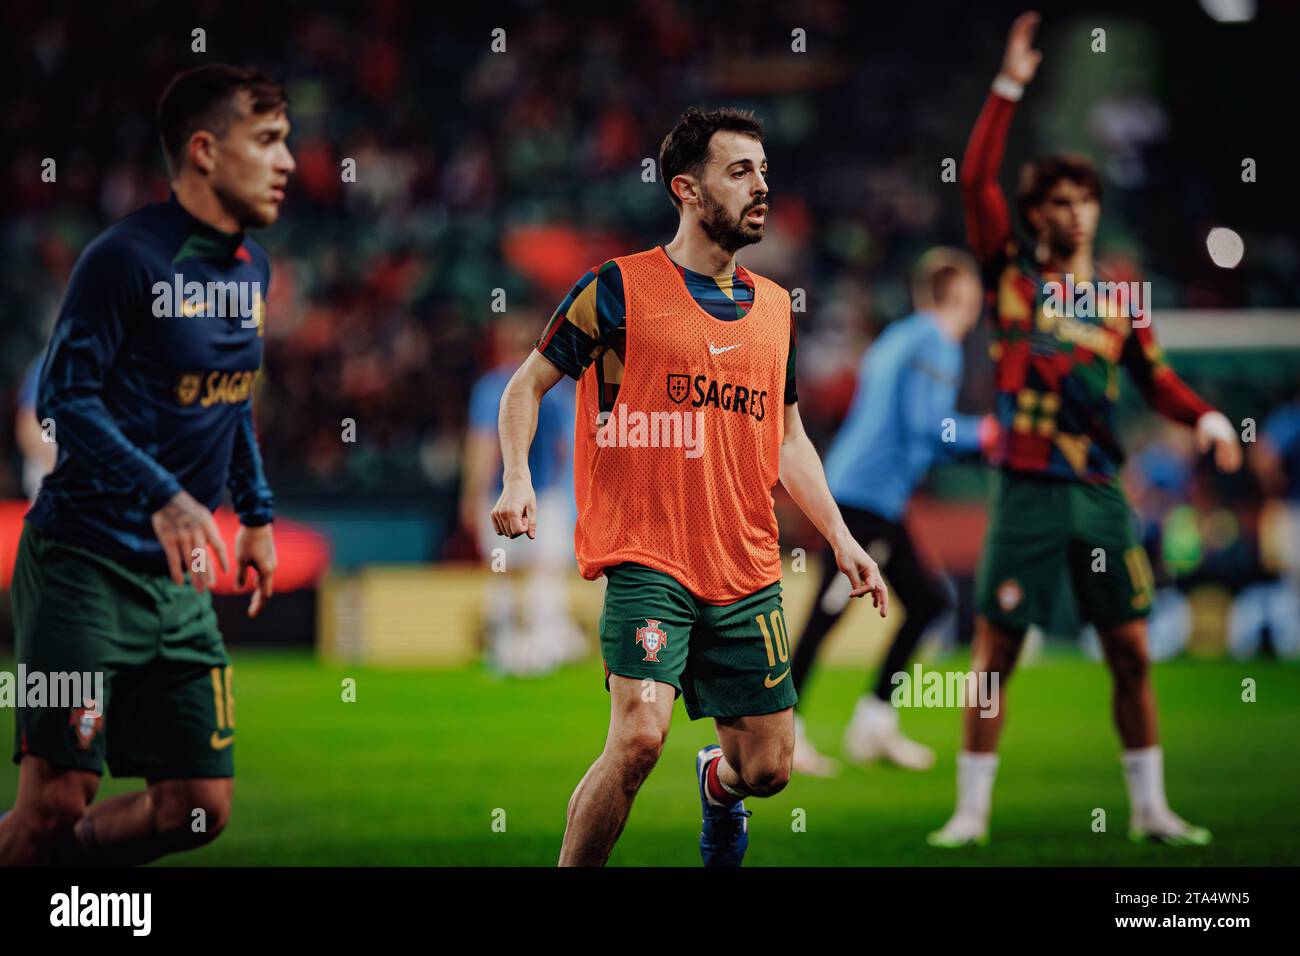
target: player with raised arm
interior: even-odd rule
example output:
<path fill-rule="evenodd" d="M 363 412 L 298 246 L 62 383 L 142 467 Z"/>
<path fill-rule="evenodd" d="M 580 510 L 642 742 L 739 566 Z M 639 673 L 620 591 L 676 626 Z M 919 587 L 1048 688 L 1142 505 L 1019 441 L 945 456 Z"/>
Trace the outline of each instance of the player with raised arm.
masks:
<path fill-rule="evenodd" d="M 1130 804 L 1130 836 L 1180 844 L 1206 844 L 1211 834 L 1173 814 L 1166 801 L 1144 621 L 1153 597 L 1153 578 L 1117 474 L 1124 457 L 1116 436 L 1115 411 L 1121 366 L 1158 413 L 1195 428 L 1199 448 L 1213 450 L 1218 468 L 1234 472 L 1241 464 L 1240 443 L 1228 420 L 1195 395 L 1164 362 L 1150 325 L 1149 302 L 1102 308 L 1104 275 L 1095 268 L 1093 246 L 1100 210 L 1100 180 L 1087 158 L 1053 155 L 1025 164 L 1021 176 L 1017 205 L 1031 242 L 1017 241 L 997 178 L 1011 117 L 1042 56 L 1031 44 L 1040 18 L 1029 12 L 1013 22 L 1001 68 L 972 133 L 960 174 L 970 242 L 984 269 L 997 374 L 999 436 L 991 455 L 996 471 L 988 530 L 977 581 L 978 618 L 974 652 L 974 670 L 998 675 L 999 701 L 994 717 L 966 708 L 961 751 L 957 759 L 957 808 L 949 823 L 928 838 L 933 846 L 955 846 L 987 840 L 998 738 L 1006 712 L 1007 687 L 1027 625 L 1044 621 L 1066 571 L 1083 617 L 1095 624 L 1113 680 L 1113 716 L 1123 748 L 1122 763 Z M 1078 290 L 1079 308 L 1061 308 L 1061 289 Z"/>
<path fill-rule="evenodd" d="M 103 674 L 103 699 L 86 698 L 72 707 L 19 707 L 14 758 L 21 768 L 16 806 L 0 822 L 0 864 L 135 864 L 207 843 L 220 834 L 230 815 L 235 724 L 231 666 L 210 600 L 217 567 L 228 568 L 227 552 L 211 514 L 228 490 L 242 525 L 235 540 L 236 586 L 258 577 L 248 613 L 255 617 L 272 594 L 276 560 L 272 535 L 273 499 L 262 468 L 252 414 L 252 384 L 261 362 L 269 257 L 244 231 L 275 223 L 294 162 L 285 143 L 289 128 L 284 91 L 269 78 L 254 70 L 212 64 L 179 74 L 160 98 L 158 120 L 174 190 L 169 201 L 147 206 L 110 227 L 84 250 L 70 278 L 40 378 L 36 412 L 51 421 L 59 456 L 26 519 L 11 583 L 18 662 L 30 672 Z M 106 760 L 114 776 L 144 776 L 148 787 L 93 803 Z"/>
<path fill-rule="evenodd" d="M 541 398 L 565 373 L 578 380 L 574 485 L 579 513 L 574 545 L 583 577 L 608 579 L 600 637 L 612 710 L 605 748 L 578 785 L 569 804 L 560 865 L 603 865 L 625 824 L 633 799 L 662 752 L 676 695 L 682 694 L 690 718 L 714 717 L 719 741 L 697 753 L 696 775 L 704 819 L 699 847 L 706 866 L 738 866 L 749 843 L 744 797 L 777 794 L 788 782 L 794 743 L 788 636 L 781 608 L 781 564 L 772 490 L 778 479 L 830 544 L 855 597 L 869 593 L 883 617 L 889 599 L 876 565 L 851 536 L 829 491 L 819 458 L 800 421 L 793 377 L 794 328 L 788 291 L 736 264 L 736 251 L 763 238 L 769 199 L 762 126 L 749 112 L 691 108 L 662 142 L 661 179 L 681 217 L 671 243 L 609 261 L 580 279 L 503 395 L 499 418 L 505 481 L 492 518 L 501 535 L 535 534 L 536 504 L 526 461 Z"/>

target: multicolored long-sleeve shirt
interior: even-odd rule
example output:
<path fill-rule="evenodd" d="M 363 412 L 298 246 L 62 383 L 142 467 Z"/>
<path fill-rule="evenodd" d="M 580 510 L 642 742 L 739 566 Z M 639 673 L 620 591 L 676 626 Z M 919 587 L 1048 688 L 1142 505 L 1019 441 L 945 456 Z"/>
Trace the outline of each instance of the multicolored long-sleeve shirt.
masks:
<path fill-rule="evenodd" d="M 541 354 L 562 371 L 576 380 L 594 363 L 600 386 L 600 410 L 607 413 L 614 408 L 624 369 L 626 334 L 626 310 L 622 275 L 617 263 L 612 259 L 584 274 L 556 310 L 536 344 Z M 703 309 L 719 320 L 728 321 L 745 317 L 754 301 L 754 281 L 739 264 L 730 276 L 707 276 L 675 264 L 692 296 Z M 784 393 L 784 404 L 797 403 L 795 370 L 797 334 L 792 321 Z"/>
<path fill-rule="evenodd" d="M 137 567 L 165 572 L 167 562 L 152 528 L 151 515 L 183 489 L 210 510 L 218 507 L 227 488 L 243 525 L 262 525 L 273 519 L 273 501 L 257 445 L 252 412 L 252 386 L 262 359 L 264 304 L 270 276 L 269 259 L 261 247 L 241 234 L 224 234 L 190 215 L 173 196 L 169 202 L 147 206 L 110 227 L 83 251 L 69 281 L 42 370 L 36 405 L 38 418 L 51 421 L 59 452 L 56 467 L 44 480 L 27 520 L 52 536 Z"/>
<path fill-rule="evenodd" d="M 968 142 L 960 174 L 970 244 L 983 267 L 992 340 L 990 350 L 997 367 L 997 417 L 1001 432 L 990 458 L 1002 468 L 1092 483 L 1111 481 L 1125 457 L 1116 435 L 1115 406 L 1119 393 L 1119 368 L 1123 366 L 1148 402 L 1163 416 L 1192 426 L 1210 408 L 1166 365 L 1150 324 L 1149 309 L 1135 324 L 1131 308 L 1091 308 L 1078 315 L 1054 294 L 1091 285 L 1096 292 L 1111 276 L 1068 276 L 1044 271 L 1034 258 L 1032 244 L 1020 245 L 1012 231 L 1007 203 L 997 180 L 1015 102 L 991 92 Z M 1094 303 L 1110 298 L 1093 294 Z"/>

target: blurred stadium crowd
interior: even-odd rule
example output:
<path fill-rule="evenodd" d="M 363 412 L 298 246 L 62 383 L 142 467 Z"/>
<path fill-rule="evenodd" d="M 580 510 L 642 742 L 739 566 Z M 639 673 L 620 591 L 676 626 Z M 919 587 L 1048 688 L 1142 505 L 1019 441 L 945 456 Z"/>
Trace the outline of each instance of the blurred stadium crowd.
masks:
<path fill-rule="evenodd" d="M 676 219 L 660 185 L 642 174 L 679 110 L 695 102 L 753 106 L 766 123 L 774 193 L 767 240 L 743 253 L 745 265 L 806 292 L 807 311 L 799 315 L 799 403 L 814 440 L 824 448 L 851 398 L 858 358 L 884 324 L 908 313 L 907 270 L 927 246 L 963 241 L 958 187 L 941 179 L 943 158 L 958 158 L 995 68 L 1003 32 L 1018 5 L 939 3 L 872 12 L 846 0 L 779 4 L 642 2 L 611 6 L 507 2 L 460 13 L 400 0 L 305 11 L 240 1 L 191 10 L 137 1 L 119 22 L 12 4 L 0 16 L 6 65 L 25 79 L 7 87 L 3 124 L 10 151 L 8 189 L 0 192 L 3 285 L 0 497 L 23 495 L 16 437 L 21 385 L 46 341 L 69 272 L 83 245 L 110 222 L 168 193 L 152 109 L 172 73 L 210 59 L 259 65 L 288 85 L 297 171 L 281 223 L 258 238 L 274 256 L 265 366 L 255 401 L 264 455 L 280 502 L 417 502 L 447 517 L 432 557 L 472 555 L 475 536 L 458 527 L 457 498 L 471 386 L 499 361 L 497 304 L 538 330 L 580 273 L 608 257 L 669 239 Z M 1093 22 L 1046 10 L 1047 74 L 1024 107 L 1010 146 L 1008 168 L 1037 150 L 1077 149 L 1097 157 L 1107 181 L 1099 249 L 1153 281 L 1156 323 L 1166 308 L 1292 308 L 1300 301 L 1300 250 L 1293 222 L 1300 186 L 1275 171 L 1243 189 L 1240 158 L 1255 155 L 1261 168 L 1297 145 L 1295 128 L 1214 83 L 1213 72 L 1249 71 L 1267 89 L 1269 62 L 1244 63 L 1218 25 L 1189 4 L 1184 31 L 1143 21 L 1120 4 L 1093 8 L 1110 29 L 1104 70 L 1088 47 Z M 1130 482 L 1170 580 L 1206 575 L 1238 589 L 1275 573 L 1258 519 L 1270 498 L 1298 501 L 1294 405 L 1267 432 L 1293 443 L 1236 481 L 1211 481 L 1184 438 L 1157 428 L 1137 410 Z M 1232 418 L 1266 418 L 1288 398 L 1289 383 L 1211 366 L 1187 378 Z M 1248 257 L 1238 270 L 1217 269 L 1204 253 L 1205 231 L 1226 222 L 1244 236 Z M 992 394 L 981 340 L 972 337 L 962 407 L 980 412 Z M 978 495 L 978 468 L 936 479 L 936 493 Z M 57 159 L 57 183 L 40 180 L 43 158 Z M 191 52 L 192 29 L 204 28 L 207 53 Z M 806 30 L 806 54 L 791 55 L 794 30 Z M 356 444 L 339 440 L 346 418 L 356 420 Z M 342 183 L 341 163 L 355 159 L 356 183 Z M 103 64 L 95 85 L 84 84 L 86 62 Z M 504 28 L 505 52 L 491 49 L 496 27 Z"/>

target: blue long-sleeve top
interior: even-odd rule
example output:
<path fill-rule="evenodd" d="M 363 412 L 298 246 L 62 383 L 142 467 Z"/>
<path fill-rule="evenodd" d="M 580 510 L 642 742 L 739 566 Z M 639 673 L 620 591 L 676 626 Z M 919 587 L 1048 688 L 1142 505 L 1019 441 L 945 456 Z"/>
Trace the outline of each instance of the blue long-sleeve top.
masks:
<path fill-rule="evenodd" d="M 227 488 L 242 523 L 254 527 L 273 520 L 273 497 L 263 470 L 252 414 L 252 385 L 262 359 L 264 302 L 271 275 L 266 251 L 241 233 L 225 234 L 188 214 L 173 195 L 168 202 L 147 206 L 110 227 L 86 247 L 73 270 L 51 338 L 40 379 L 35 412 L 42 421 L 51 421 L 59 450 L 56 467 L 45 479 L 26 520 L 50 535 L 131 565 L 163 570 L 167 563 L 151 525 L 151 515 L 182 489 L 210 509 L 218 508 Z"/>
<path fill-rule="evenodd" d="M 944 335 L 932 314 L 919 311 L 889 326 L 863 357 L 851 407 L 824 463 L 830 490 L 839 504 L 866 510 L 895 521 L 900 520 L 916 487 L 938 455 L 976 452 L 979 448 L 979 417 L 956 413 L 955 405 L 962 372 L 962 346 Z"/>

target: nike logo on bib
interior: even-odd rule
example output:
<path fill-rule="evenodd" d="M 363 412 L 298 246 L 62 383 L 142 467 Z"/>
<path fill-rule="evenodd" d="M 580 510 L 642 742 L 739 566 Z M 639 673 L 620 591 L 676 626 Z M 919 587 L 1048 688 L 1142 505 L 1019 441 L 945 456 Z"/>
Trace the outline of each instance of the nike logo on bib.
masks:
<path fill-rule="evenodd" d="M 717 355 L 741 347 L 741 343 L 736 344 L 723 347 L 716 347 L 710 342 L 708 346 L 711 355 Z"/>

